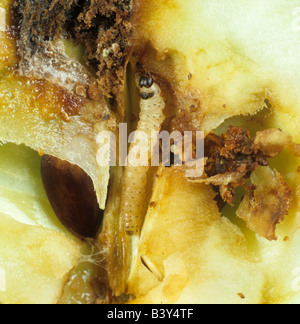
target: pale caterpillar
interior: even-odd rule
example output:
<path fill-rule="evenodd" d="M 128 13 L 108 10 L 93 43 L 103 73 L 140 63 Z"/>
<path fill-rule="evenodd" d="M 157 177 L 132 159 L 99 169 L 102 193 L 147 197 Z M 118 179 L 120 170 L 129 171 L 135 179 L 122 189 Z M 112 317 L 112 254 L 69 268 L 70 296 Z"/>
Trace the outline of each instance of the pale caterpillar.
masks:
<path fill-rule="evenodd" d="M 157 145 L 158 138 L 154 140 L 150 138 L 153 132 L 160 132 L 161 126 L 165 119 L 163 112 L 165 107 L 165 103 L 161 96 L 161 91 L 158 85 L 154 83 L 153 78 L 141 77 L 137 74 L 136 81 L 137 85 L 140 89 L 140 94 L 141 98 L 140 105 L 140 119 L 131 145 L 130 146 L 128 156 L 128 165 L 125 169 L 121 198 L 121 216 L 125 230 L 128 235 L 139 235 L 147 207 L 146 194 L 146 190 L 148 178 L 148 173 L 150 166 L 152 148 Z M 145 157 L 136 154 L 137 148 L 137 142 L 141 140 L 139 135 L 142 131 L 143 136 L 147 135 L 149 143 L 151 139 L 151 143 L 146 149 Z M 136 155 L 139 160 L 143 159 L 143 166 L 138 166 L 132 163 Z M 138 143 L 141 147 L 141 142 Z"/>

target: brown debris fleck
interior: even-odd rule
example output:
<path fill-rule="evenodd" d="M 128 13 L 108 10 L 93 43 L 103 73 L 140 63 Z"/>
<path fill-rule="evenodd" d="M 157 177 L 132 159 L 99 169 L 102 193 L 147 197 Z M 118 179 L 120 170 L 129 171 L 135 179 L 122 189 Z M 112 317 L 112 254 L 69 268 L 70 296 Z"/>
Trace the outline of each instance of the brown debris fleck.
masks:
<path fill-rule="evenodd" d="M 243 293 L 239 293 L 237 294 L 241 299 L 245 299 L 246 298 L 244 294 Z"/>
<path fill-rule="evenodd" d="M 205 139 L 205 156 L 207 160 L 205 168 L 205 173 L 209 178 L 213 178 L 220 174 L 226 175 L 223 184 L 219 184 L 221 187 L 221 195 L 224 200 L 231 205 L 233 205 L 235 197 L 235 193 L 234 188 L 245 185 L 247 179 L 249 179 L 252 172 L 259 166 L 267 166 L 268 164 L 267 157 L 259 150 L 254 146 L 254 139 L 250 139 L 250 134 L 248 130 L 238 127 L 230 126 L 225 134 L 219 136 L 214 133 L 208 134 Z M 227 179 L 231 179 L 229 183 Z"/>

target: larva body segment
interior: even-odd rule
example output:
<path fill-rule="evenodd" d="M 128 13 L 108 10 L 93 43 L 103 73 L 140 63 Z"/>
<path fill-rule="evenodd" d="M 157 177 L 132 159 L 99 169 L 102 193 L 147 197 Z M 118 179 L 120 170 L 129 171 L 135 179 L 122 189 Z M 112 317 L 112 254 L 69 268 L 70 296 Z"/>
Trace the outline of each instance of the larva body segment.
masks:
<path fill-rule="evenodd" d="M 161 91 L 158 85 L 152 81 L 146 82 L 144 79 L 137 76 L 137 84 L 140 89 L 140 94 L 141 98 L 140 105 L 140 118 L 134 138 L 129 150 L 128 157 L 135 151 L 141 133 L 148 138 L 147 161 L 147 166 L 145 165 L 141 166 L 129 164 L 125 169 L 122 191 L 121 202 L 121 215 L 125 229 L 128 235 L 138 235 L 140 232 L 146 211 L 147 207 L 147 203 L 146 199 L 147 193 L 146 189 L 148 180 L 148 174 L 151 162 L 151 153 L 156 145 L 158 140 L 152 137 L 152 132 L 160 132 L 162 123 L 164 122 L 165 118 L 163 111 L 165 107 L 165 103 L 161 96 Z M 136 157 L 141 161 L 141 156 Z"/>
<path fill-rule="evenodd" d="M 123 187 L 122 191 L 121 208 L 121 216 L 124 222 L 125 229 L 128 235 L 140 234 L 139 233 L 142 225 L 143 217 L 146 211 L 146 198 L 147 174 L 150 167 L 127 167 L 125 171 Z"/>

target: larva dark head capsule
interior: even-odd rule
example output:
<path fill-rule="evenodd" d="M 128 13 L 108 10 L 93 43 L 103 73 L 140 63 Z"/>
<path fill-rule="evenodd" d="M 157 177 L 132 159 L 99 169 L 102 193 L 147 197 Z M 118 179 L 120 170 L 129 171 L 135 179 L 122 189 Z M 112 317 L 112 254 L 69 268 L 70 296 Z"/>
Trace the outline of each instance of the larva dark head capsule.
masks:
<path fill-rule="evenodd" d="M 148 88 L 152 87 L 152 86 L 154 83 L 154 79 L 150 76 L 147 80 L 147 86 Z"/>
<path fill-rule="evenodd" d="M 140 88 L 145 87 L 147 83 L 147 78 L 144 76 L 143 75 L 140 79 L 139 84 Z"/>
<path fill-rule="evenodd" d="M 153 85 L 154 81 L 154 79 L 150 76 L 142 76 L 140 79 L 139 85 L 141 88 L 144 87 L 149 88 Z"/>
<path fill-rule="evenodd" d="M 140 95 L 143 100 L 146 100 L 154 97 L 155 93 L 153 92 L 150 93 L 142 92 Z"/>

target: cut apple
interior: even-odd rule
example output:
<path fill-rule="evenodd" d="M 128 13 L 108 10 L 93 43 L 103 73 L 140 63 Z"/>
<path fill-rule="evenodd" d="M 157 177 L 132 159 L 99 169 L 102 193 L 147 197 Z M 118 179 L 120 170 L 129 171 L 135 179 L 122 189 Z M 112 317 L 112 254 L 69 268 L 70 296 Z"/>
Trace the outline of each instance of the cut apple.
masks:
<path fill-rule="evenodd" d="M 298 24 L 299 4 L 297 0 L 240 1 L 236 0 L 135 0 L 79 1 L 61 1 L 3 0 L 0 5 L 0 141 L 14 143 L 0 146 L 0 302 L 7 303 L 164 303 L 268 303 L 299 303 L 300 299 L 300 213 L 299 132 L 300 113 L 300 42 Z M 144 169 L 102 166 L 99 162 L 102 156 L 101 131 L 108 131 L 118 135 L 118 122 L 128 122 L 128 129 L 179 131 L 202 131 L 216 143 L 205 157 L 212 167 L 200 178 L 187 178 L 184 168 L 158 166 Z M 28 148 L 14 145 L 24 144 L 36 151 L 76 165 L 86 172 L 92 179 L 99 206 L 105 212 L 99 240 L 85 243 L 74 237 L 59 223 L 50 206 L 40 178 L 40 157 Z M 54 206 L 64 200 L 56 191 Z M 91 286 L 96 278 L 98 285 L 96 293 Z"/>
<path fill-rule="evenodd" d="M 5 277 L 5 288 L 0 293 L 0 302 L 6 304 L 23 304 L 56 303 L 62 294 L 65 284 L 68 280 L 70 271 L 77 265 L 81 256 L 81 250 L 83 243 L 73 237 L 58 221 L 50 206 L 41 181 L 40 170 L 40 159 L 37 153 L 23 146 L 18 146 L 11 144 L 0 145 L 0 242 L 0 267 Z"/>

